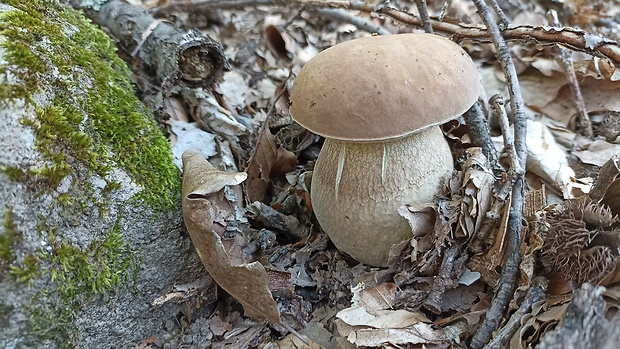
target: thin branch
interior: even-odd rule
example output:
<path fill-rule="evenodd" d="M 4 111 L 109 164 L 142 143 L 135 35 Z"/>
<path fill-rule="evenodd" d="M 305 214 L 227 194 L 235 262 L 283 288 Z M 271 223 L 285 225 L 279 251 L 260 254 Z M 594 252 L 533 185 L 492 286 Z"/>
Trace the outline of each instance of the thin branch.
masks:
<path fill-rule="evenodd" d="M 503 29 L 508 28 L 510 21 L 501 8 L 496 0 L 488 0 L 493 8 L 495 12 L 498 16 Z"/>
<path fill-rule="evenodd" d="M 463 116 L 469 128 L 469 133 L 473 143 L 481 147 L 483 153 L 488 160 L 494 172 L 498 172 L 502 170 L 501 166 L 499 164 L 499 157 L 491 138 L 488 124 L 479 102 L 476 102 Z"/>
<path fill-rule="evenodd" d="M 527 292 L 524 300 L 517 310 L 511 317 L 505 326 L 500 330 L 498 332 L 494 339 L 485 346 L 484 349 L 501 349 L 506 345 L 512 336 L 521 325 L 522 318 L 531 311 L 533 305 L 544 299 L 547 280 L 541 277 L 537 277 L 533 282 Z"/>
<path fill-rule="evenodd" d="M 572 53 L 566 48 L 560 47 L 560 53 L 559 60 L 566 73 L 569 82 L 569 86 L 571 91 L 575 97 L 575 103 L 578 111 L 577 118 L 577 131 L 580 136 L 587 138 L 592 138 L 593 134 L 592 124 L 588 115 L 577 77 L 575 73 L 572 57 Z M 547 13 L 548 18 L 552 25 L 560 27 L 559 19 L 555 10 L 551 10 Z"/>
<path fill-rule="evenodd" d="M 496 114 L 501 128 L 506 152 L 509 157 L 512 171 L 516 174 L 522 175 L 526 172 L 521 165 L 517 156 L 512 132 L 510 128 L 508 117 L 504 105 L 504 101 L 502 95 L 496 94 L 489 99 L 489 103 Z"/>
<path fill-rule="evenodd" d="M 480 349 L 490 340 L 494 331 L 499 327 L 499 323 L 503 318 L 508 304 L 512 298 L 515 287 L 521 256 L 519 251 L 522 230 L 524 175 L 516 173 L 512 194 L 512 198 L 506 234 L 506 251 L 503 268 L 501 272 L 496 295 L 482 323 L 472 339 L 471 348 Z M 511 108 L 514 115 L 514 126 L 516 161 L 521 167 L 525 169 L 526 155 L 526 122 L 524 110 L 524 104 L 518 84 L 517 74 L 509 50 L 488 6 L 483 0 L 472 0 L 476 6 L 479 14 L 492 36 L 498 59 L 502 67 L 508 86 Z"/>
<path fill-rule="evenodd" d="M 341 9 L 316 8 L 312 10 L 312 11 L 322 16 L 352 24 L 358 28 L 366 31 L 370 33 L 376 33 L 380 35 L 389 35 L 391 34 L 388 30 L 381 26 L 363 18 L 356 16 Z"/>
<path fill-rule="evenodd" d="M 546 26 L 531 26 L 525 25 L 506 29 L 502 33 L 505 40 L 525 40 L 542 44 L 558 44 L 571 49 L 599 57 L 607 57 L 620 64 L 620 44 L 616 41 L 586 32 L 582 30 L 570 27 L 555 28 Z M 160 7 L 156 12 L 181 8 L 191 5 L 193 12 L 215 9 L 226 9 L 241 8 L 249 6 L 264 6 L 281 7 L 302 6 L 308 8 L 336 8 L 359 11 L 367 13 L 375 13 L 384 15 L 403 23 L 423 28 L 423 21 L 415 16 L 393 8 L 373 6 L 359 1 L 342 1 L 334 0 L 328 1 L 310 0 L 194 0 L 173 3 L 167 7 Z M 484 26 L 461 23 L 456 18 L 445 18 L 441 21 L 436 17 L 430 17 L 430 21 L 434 31 L 463 38 L 475 39 L 482 41 L 491 39 L 491 35 Z"/>
<path fill-rule="evenodd" d="M 424 306 L 431 311 L 437 314 L 440 314 L 442 310 L 441 305 L 447 290 L 452 289 L 458 286 L 458 281 L 462 274 L 464 269 L 465 259 L 463 255 L 461 255 L 461 246 L 457 245 L 454 245 L 444 251 L 443 259 L 438 272 L 437 277 L 433 279 L 430 290 L 424 302 Z"/>
<path fill-rule="evenodd" d="M 431 23 L 426 4 L 426 0 L 415 0 L 415 3 L 417 7 L 422 23 L 422 27 L 426 33 L 434 33 Z"/>

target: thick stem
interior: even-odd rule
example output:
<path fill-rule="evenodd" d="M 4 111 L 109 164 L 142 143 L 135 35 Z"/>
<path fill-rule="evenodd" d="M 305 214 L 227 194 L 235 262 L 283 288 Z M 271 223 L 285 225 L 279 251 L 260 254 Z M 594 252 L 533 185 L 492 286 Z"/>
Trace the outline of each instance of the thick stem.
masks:
<path fill-rule="evenodd" d="M 396 212 L 403 204 L 428 203 L 433 202 L 444 180 L 453 171 L 453 159 L 448 145 L 438 127 L 432 127 L 409 136 L 393 140 L 357 143 L 326 139 L 314 169 L 311 190 L 313 208 L 321 226 L 339 249 L 364 263 L 379 266 L 386 266 L 389 249 L 392 245 L 413 237 L 412 230 L 407 221 Z"/>

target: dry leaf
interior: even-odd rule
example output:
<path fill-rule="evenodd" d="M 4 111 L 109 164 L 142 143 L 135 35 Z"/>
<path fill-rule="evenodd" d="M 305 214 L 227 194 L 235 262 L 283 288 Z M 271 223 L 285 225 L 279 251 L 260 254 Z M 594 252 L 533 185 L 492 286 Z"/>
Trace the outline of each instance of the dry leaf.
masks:
<path fill-rule="evenodd" d="M 251 101 L 250 98 L 257 95 L 256 91 L 249 87 L 243 76 L 238 71 L 232 71 L 224 73 L 223 81 L 219 83 L 219 90 L 225 98 L 227 102 L 231 104 L 235 109 L 240 110 L 245 109 L 246 105 L 251 105 Z"/>
<path fill-rule="evenodd" d="M 270 25 L 265 28 L 265 34 L 267 41 L 267 46 L 274 55 L 283 60 L 290 63 L 291 58 L 283 35 L 277 27 L 273 25 Z"/>
<path fill-rule="evenodd" d="M 378 285 L 360 291 L 354 294 L 354 298 L 352 300 L 352 305 L 356 306 L 359 305 L 363 305 L 371 313 L 377 310 L 381 310 L 392 309 L 395 302 L 396 304 L 395 295 L 398 290 L 396 284 L 385 282 Z"/>
<path fill-rule="evenodd" d="M 618 156 L 613 156 L 606 164 L 601 167 L 598 178 L 592 189 L 589 194 L 590 198 L 596 201 L 600 201 L 606 194 L 605 194 L 608 188 L 615 180 L 620 179 L 620 155 Z"/>
<path fill-rule="evenodd" d="M 603 166 L 607 162 L 614 156 L 620 156 L 620 144 L 614 144 L 603 140 L 597 139 L 586 145 L 583 150 L 573 151 L 573 154 L 577 156 L 582 162 L 598 166 Z"/>
<path fill-rule="evenodd" d="M 568 165 L 567 154 L 555 141 L 554 137 L 545 125 L 541 122 L 527 119 L 527 136 L 526 140 L 527 148 L 527 155 L 526 170 L 540 177 L 547 183 L 560 191 L 565 199 L 573 198 L 571 191 L 574 182 L 575 172 Z"/>
<path fill-rule="evenodd" d="M 601 203 L 609 207 L 611 211 L 615 216 L 620 217 L 620 178 L 613 181 L 608 187 L 602 200 L 601 199 Z"/>
<path fill-rule="evenodd" d="M 212 94 L 202 89 L 192 89 L 186 88 L 181 91 L 181 94 L 187 102 L 191 104 L 194 108 L 192 113 L 195 120 L 200 120 L 204 125 L 208 129 L 219 135 L 236 137 L 245 134 L 248 129 L 240 123 L 232 116 L 230 112 L 221 106 Z"/>
<path fill-rule="evenodd" d="M 375 310 L 371 313 L 363 306 L 356 306 L 341 310 L 336 316 L 349 325 L 354 326 L 362 326 L 385 329 L 403 329 L 421 322 L 428 322 L 427 316 L 420 312 L 411 312 L 403 309 L 395 310 Z"/>
<path fill-rule="evenodd" d="M 398 208 L 397 211 L 401 217 L 405 218 L 408 222 L 412 231 L 413 238 L 426 234 L 432 230 L 435 219 L 435 215 L 436 205 L 432 204 L 407 204 Z"/>
<path fill-rule="evenodd" d="M 617 97 L 620 95 L 620 81 L 612 81 L 596 79 L 591 77 L 587 77 L 579 82 L 586 110 L 588 113 L 596 111 L 602 112 L 607 111 L 620 111 L 620 98 Z M 566 126 L 577 112 L 575 98 L 568 85 L 565 85 L 559 90 L 556 98 L 548 104 L 540 106 L 540 111 L 555 120 L 564 123 Z M 546 93 L 544 90 L 539 93 Z"/>
<path fill-rule="evenodd" d="M 181 121 L 172 121 L 172 132 L 178 137 L 173 147 L 172 151 L 175 165 L 180 169 L 182 169 L 182 156 L 186 150 L 194 148 L 195 149 L 199 149 L 204 157 L 208 158 L 217 154 L 216 141 L 216 136 L 213 134 L 202 130 L 197 127 L 196 123 L 188 123 Z"/>
<path fill-rule="evenodd" d="M 533 348 L 545 334 L 554 328 L 560 320 L 568 305 L 567 303 L 564 303 L 550 307 L 544 300 L 532 306 L 532 311 L 523 318 L 520 327 L 511 338 L 509 347 L 512 349 L 526 349 Z"/>
<path fill-rule="evenodd" d="M 431 325 L 424 323 L 419 323 L 410 327 L 401 329 L 361 329 L 354 331 L 347 336 L 348 341 L 358 346 L 371 347 L 380 347 L 388 343 L 393 345 L 406 344 L 411 345 L 420 344 L 424 345 L 445 343 L 449 342 L 448 337 L 444 334 L 442 329 L 434 329 Z"/>
<path fill-rule="evenodd" d="M 193 243 L 205 267 L 212 277 L 221 287 L 242 304 L 247 316 L 260 320 L 267 319 L 275 323 L 280 323 L 280 314 L 268 286 L 267 272 L 263 266 L 258 262 L 246 264 L 232 261 L 231 257 L 225 249 L 220 237 L 213 229 L 214 208 L 210 201 L 216 197 L 226 186 L 237 185 L 244 181 L 247 177 L 245 173 L 234 173 L 219 171 L 209 164 L 198 150 L 192 149 L 183 153 L 183 217 Z"/>
<path fill-rule="evenodd" d="M 459 222 L 467 237 L 473 236 L 480 228 L 483 222 L 486 217 L 486 213 L 489 209 L 493 192 L 494 176 L 488 167 L 487 159 L 482 153 L 481 148 L 472 148 L 468 150 L 471 155 L 465 163 L 465 172 L 463 182 L 461 189 L 462 191 L 461 214 L 459 218 Z"/>
<path fill-rule="evenodd" d="M 246 191 L 249 202 L 262 201 L 270 185 L 270 178 L 275 175 L 279 175 L 293 170 L 297 163 L 297 159 L 294 153 L 276 145 L 274 137 L 266 126 L 262 126 L 259 130 L 254 151 L 248 162 L 246 171 L 248 175 L 248 179 L 246 183 Z"/>
<path fill-rule="evenodd" d="M 270 183 L 270 175 L 271 169 L 277 158 L 277 146 L 271 133 L 268 127 L 264 126 L 260 128 L 254 151 L 248 163 L 246 171 L 248 175 L 248 179 L 246 182 L 246 191 L 248 199 L 251 202 L 263 200 Z"/>

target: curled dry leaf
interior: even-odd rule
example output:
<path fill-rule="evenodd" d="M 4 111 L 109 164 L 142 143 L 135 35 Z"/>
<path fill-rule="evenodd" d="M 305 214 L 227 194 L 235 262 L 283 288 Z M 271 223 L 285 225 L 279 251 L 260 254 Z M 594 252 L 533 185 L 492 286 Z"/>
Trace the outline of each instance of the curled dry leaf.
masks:
<path fill-rule="evenodd" d="M 247 175 L 243 173 L 235 173 L 219 171 L 209 164 L 198 150 L 190 149 L 183 154 L 183 217 L 193 243 L 203 264 L 214 280 L 226 291 L 243 305 L 246 315 L 258 320 L 267 319 L 275 323 L 280 323 L 280 315 L 276 303 L 269 290 L 267 273 L 264 267 L 258 262 L 245 264 L 235 260 L 226 250 L 219 235 L 215 232 L 213 222 L 214 208 L 210 201 L 216 199 L 225 186 L 238 185 L 246 179 Z"/>
<path fill-rule="evenodd" d="M 568 303 L 562 303 L 554 305 L 550 305 L 544 300 L 533 305 L 531 311 L 522 320 L 520 326 L 511 338 L 509 347 L 512 349 L 523 349 L 532 348 L 550 331 L 560 322 L 562 315 L 566 310 Z"/>
<path fill-rule="evenodd" d="M 246 133 L 247 128 L 236 120 L 229 111 L 225 109 L 220 105 L 212 94 L 202 89 L 192 89 L 186 88 L 181 91 L 181 95 L 192 105 L 194 119 L 198 120 L 203 123 L 206 128 L 219 135 L 235 137 Z"/>
<path fill-rule="evenodd" d="M 256 141 L 256 145 L 248 164 L 246 171 L 248 175 L 248 179 L 246 183 L 246 193 L 250 202 L 259 201 L 263 200 L 269 186 L 271 169 L 277 158 L 277 147 L 273 136 L 270 132 L 268 127 L 264 126 L 259 129 Z"/>
<path fill-rule="evenodd" d="M 435 219 L 435 215 L 436 205 L 432 204 L 406 204 L 397 209 L 400 216 L 406 219 L 409 224 L 412 231 L 412 235 L 414 238 L 426 234 L 432 230 Z"/>
<path fill-rule="evenodd" d="M 563 195 L 565 199 L 572 198 L 571 190 L 574 184 L 575 172 L 568 165 L 566 152 L 556 143 L 554 137 L 545 125 L 541 122 L 527 119 L 527 137 L 526 141 L 527 149 L 527 161 L 526 165 L 527 171 L 535 174 L 540 177 L 547 183 L 559 190 Z"/>
<path fill-rule="evenodd" d="M 479 230 L 485 218 L 490 206 L 493 195 L 493 186 L 495 179 L 489 168 L 487 160 L 480 148 L 472 148 L 467 151 L 471 155 L 465 163 L 465 172 L 462 187 L 461 213 L 459 220 L 460 226 L 466 236 L 471 237 Z"/>
<path fill-rule="evenodd" d="M 291 42 L 291 39 L 285 40 L 284 35 L 275 25 L 270 25 L 265 28 L 265 36 L 267 40 L 267 46 L 272 53 L 277 57 L 286 61 L 286 62 L 290 62 L 291 58 L 291 54 L 287 49 L 287 41 Z"/>
<path fill-rule="evenodd" d="M 270 177 L 282 174 L 294 170 L 297 160 L 295 154 L 282 147 L 278 147 L 275 142 L 274 137 L 265 125 L 259 129 L 256 141 L 256 146 L 249 160 L 246 171 L 248 175 L 248 179 L 246 183 L 246 190 L 249 201 L 253 202 L 263 200 L 270 184 Z"/>
<path fill-rule="evenodd" d="M 612 196 L 614 189 L 612 186 L 616 188 L 616 194 L 620 188 L 618 188 L 620 180 L 620 155 L 615 155 L 607 163 L 603 165 L 599 173 L 599 176 L 595 184 L 589 194 L 590 198 L 596 201 L 600 201 L 602 200 L 609 202 L 603 202 L 609 206 L 613 206 L 613 202 L 612 197 L 618 198 L 618 195 Z M 617 211 L 612 207 L 612 211 L 616 214 L 620 214 L 620 204 L 616 204 Z M 609 200 L 605 200 L 605 198 L 609 198 Z"/>
<path fill-rule="evenodd" d="M 449 340 L 447 335 L 440 329 L 433 328 L 432 325 L 421 322 L 406 328 L 399 329 L 393 328 L 381 328 L 377 329 L 369 328 L 360 328 L 350 327 L 342 322 L 342 320 L 337 320 L 338 329 L 341 334 L 346 335 L 348 341 L 359 347 L 383 347 L 389 344 L 394 345 L 416 345 L 414 344 L 429 346 L 433 347 L 437 346 L 442 347 L 447 347 Z M 346 329 L 353 329 L 348 331 Z"/>

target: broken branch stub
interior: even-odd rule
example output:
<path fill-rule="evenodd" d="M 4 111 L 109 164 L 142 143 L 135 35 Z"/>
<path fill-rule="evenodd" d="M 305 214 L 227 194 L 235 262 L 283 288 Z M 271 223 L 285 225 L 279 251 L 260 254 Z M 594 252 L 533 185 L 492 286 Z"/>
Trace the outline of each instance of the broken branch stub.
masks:
<path fill-rule="evenodd" d="M 221 44 L 196 30 L 188 30 L 180 29 L 171 24 L 154 18 L 152 14 L 123 0 L 111 0 L 102 5 L 96 10 L 82 6 L 82 0 L 71 0 L 70 3 L 73 7 L 82 9 L 86 15 L 97 24 L 108 29 L 111 35 L 115 37 L 123 51 L 128 52 L 150 71 L 154 71 L 158 82 L 163 82 L 172 77 L 190 87 L 209 87 L 220 80 L 226 71 L 230 71 L 231 67 L 223 51 Z"/>
<path fill-rule="evenodd" d="M 210 200 L 216 200 L 220 192 L 227 186 L 241 184 L 248 176 L 243 172 L 235 173 L 220 171 L 213 167 L 201 154 L 199 150 L 189 149 L 183 155 L 183 218 L 193 243 L 204 266 L 215 281 L 227 292 L 242 304 L 246 315 L 257 320 L 266 319 L 274 323 L 281 323 L 280 315 L 276 303 L 269 290 L 267 272 L 263 265 L 258 262 L 246 263 L 237 263 L 235 258 L 227 252 L 221 238 L 213 229 L 213 206 Z"/>

